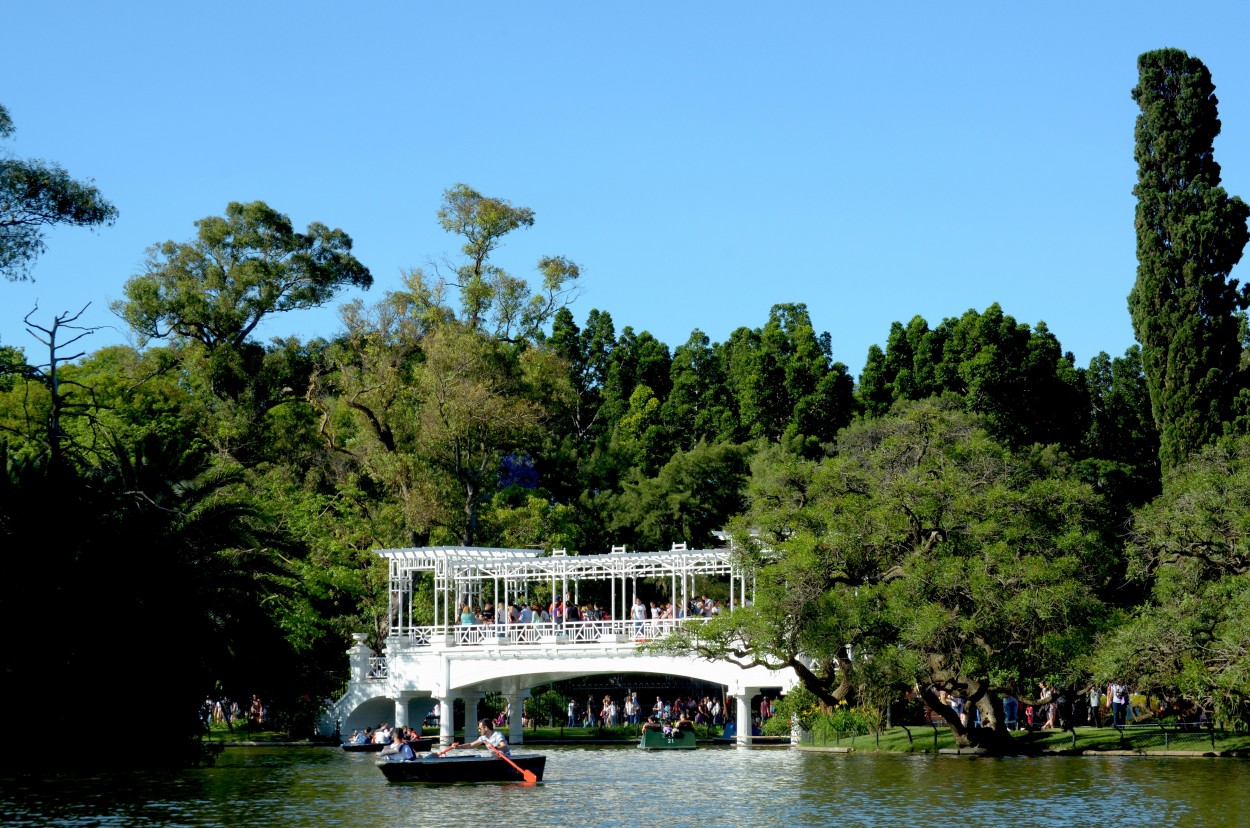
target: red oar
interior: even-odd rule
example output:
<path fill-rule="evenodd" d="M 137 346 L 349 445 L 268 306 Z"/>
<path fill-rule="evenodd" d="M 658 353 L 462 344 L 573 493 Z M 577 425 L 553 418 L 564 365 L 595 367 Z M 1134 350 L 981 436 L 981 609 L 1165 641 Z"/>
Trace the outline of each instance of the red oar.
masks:
<path fill-rule="evenodd" d="M 451 745 L 436 754 L 435 753 L 436 757 L 441 757 L 450 751 L 458 747 L 459 743 L 454 741 Z"/>
<path fill-rule="evenodd" d="M 488 742 L 483 742 L 484 745 L 522 774 L 523 779 L 526 784 L 534 784 L 538 781 L 536 775 L 531 771 L 522 768 L 514 762 L 493 745 Z"/>

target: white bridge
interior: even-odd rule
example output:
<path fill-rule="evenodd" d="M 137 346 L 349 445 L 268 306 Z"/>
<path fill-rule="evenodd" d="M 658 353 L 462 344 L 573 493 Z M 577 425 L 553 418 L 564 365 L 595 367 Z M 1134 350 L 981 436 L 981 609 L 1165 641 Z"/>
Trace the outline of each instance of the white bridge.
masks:
<path fill-rule="evenodd" d="M 489 692 L 500 693 L 518 714 L 533 687 L 580 676 L 637 673 L 684 677 L 722 685 L 725 695 L 736 700 L 736 722 L 751 722 L 752 700 L 764 688 L 790 689 L 797 680 L 792 670 L 777 671 L 648 650 L 644 645 L 668 634 L 675 626 L 707 622 L 706 616 L 685 617 L 702 589 L 716 583 L 722 595 L 727 580 L 729 597 L 719 609 L 726 613 L 750 600 L 749 580 L 734 567 L 729 549 L 689 550 L 681 544 L 666 552 L 627 552 L 621 546 L 604 555 L 566 555 L 562 549 L 548 554 L 530 550 L 447 547 L 380 550 L 390 567 L 390 627 L 381 658 L 366 646 L 367 633 L 355 633 L 356 644 L 348 652 L 351 668 L 348 690 L 331 711 L 343 732 L 387 722 L 417 728 L 430 711 L 438 709 L 441 743 L 452 743 L 454 700 L 464 700 L 467 722 L 473 722 L 478 702 Z M 518 623 L 505 611 L 487 613 L 486 623 L 463 615 L 466 607 L 552 604 L 551 596 L 565 596 L 564 607 L 550 619 Z M 571 620 L 569 607 L 577 605 L 582 587 L 593 583 L 597 596 L 606 597 L 605 620 Z M 634 619 L 632 609 L 642 595 L 663 595 L 673 608 L 673 617 Z M 514 745 L 524 742 L 520 715 L 512 715 L 507 736 Z M 739 728 L 738 742 L 750 743 L 750 727 Z M 419 614 L 435 622 L 416 624 Z"/>

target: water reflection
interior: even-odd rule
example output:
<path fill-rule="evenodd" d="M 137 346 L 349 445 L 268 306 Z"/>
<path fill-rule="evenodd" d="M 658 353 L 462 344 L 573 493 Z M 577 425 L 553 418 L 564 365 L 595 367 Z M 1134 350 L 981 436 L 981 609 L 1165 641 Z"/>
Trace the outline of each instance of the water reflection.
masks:
<path fill-rule="evenodd" d="M 858 754 L 847 755 L 730 747 L 648 753 L 628 748 L 550 748 L 546 780 L 535 788 L 512 784 L 440 786 L 388 784 L 374 766 L 375 756 L 324 749 L 228 749 L 216 767 L 179 774 L 116 774 L 7 777 L 0 779 L 0 824 L 8 826 L 388 826 L 649 826 L 878 826 L 956 824 L 971 826 L 1154 826 L 1165 825 L 1221 826 L 1242 824 L 1250 765 L 1240 760 L 1053 757 L 1030 759 L 997 759 Z"/>

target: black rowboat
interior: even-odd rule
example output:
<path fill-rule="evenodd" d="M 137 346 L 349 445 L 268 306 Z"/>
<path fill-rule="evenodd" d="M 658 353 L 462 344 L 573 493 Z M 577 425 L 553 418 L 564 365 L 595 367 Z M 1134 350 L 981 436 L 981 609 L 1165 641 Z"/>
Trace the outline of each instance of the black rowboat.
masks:
<path fill-rule="evenodd" d="M 523 780 L 523 774 L 503 759 L 490 755 L 472 755 L 420 756 L 416 760 L 404 761 L 379 762 L 378 767 L 390 782 L 454 783 L 465 782 L 507 782 Z M 523 770 L 532 772 L 538 780 L 542 779 L 547 756 L 540 754 L 511 755 L 510 760 Z"/>

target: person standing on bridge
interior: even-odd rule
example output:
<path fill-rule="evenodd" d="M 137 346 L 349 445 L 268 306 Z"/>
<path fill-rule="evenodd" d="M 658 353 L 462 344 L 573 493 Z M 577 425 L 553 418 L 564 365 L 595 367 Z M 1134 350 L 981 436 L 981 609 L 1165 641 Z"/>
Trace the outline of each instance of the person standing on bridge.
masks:
<path fill-rule="evenodd" d="M 641 637 L 643 633 L 643 625 L 647 618 L 648 613 L 647 608 L 640 597 L 636 597 L 631 612 L 631 616 L 634 622 L 634 632 L 636 637 Z"/>

